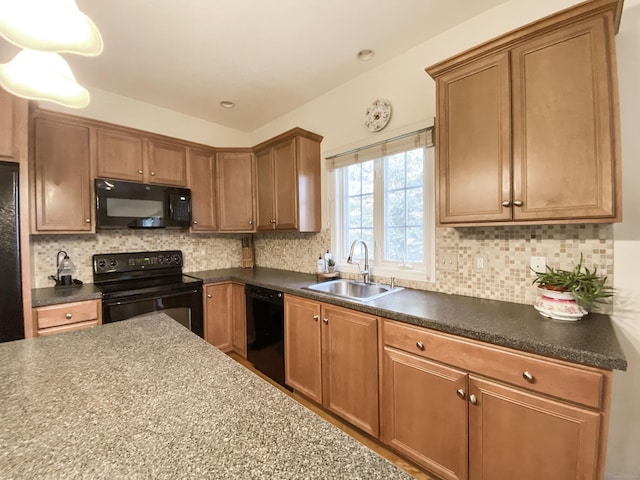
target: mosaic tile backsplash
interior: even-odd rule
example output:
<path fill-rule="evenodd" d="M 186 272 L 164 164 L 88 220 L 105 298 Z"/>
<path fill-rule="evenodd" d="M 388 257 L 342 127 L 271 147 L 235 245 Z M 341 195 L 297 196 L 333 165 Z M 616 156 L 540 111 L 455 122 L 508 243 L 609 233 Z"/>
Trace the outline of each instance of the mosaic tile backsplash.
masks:
<path fill-rule="evenodd" d="M 399 286 L 527 304 L 533 304 L 537 297 L 536 288 L 530 284 L 532 279 L 529 268 L 531 256 L 545 256 L 547 264 L 559 268 L 571 268 L 583 254 L 585 266 L 595 267 L 613 283 L 613 225 L 551 225 L 451 228 L 436 228 L 436 256 L 450 252 L 457 255 L 458 271 L 436 270 L 434 282 L 398 281 Z M 185 272 L 241 266 L 241 235 L 207 234 L 197 235 L 179 231 L 156 231 L 111 231 L 90 235 L 57 235 L 35 236 L 31 237 L 34 274 L 34 287 L 52 286 L 53 282 L 47 278 L 55 269 L 55 256 L 58 250 L 66 250 L 78 269 L 76 276 L 87 283 L 92 281 L 91 256 L 95 253 L 172 249 L 181 249 L 185 254 Z M 330 247 L 330 232 L 324 231 L 319 233 L 263 233 L 254 235 L 255 263 L 258 266 L 314 273 L 317 255 Z M 483 256 L 485 269 L 476 269 L 477 256 Z M 373 279 L 387 282 L 387 278 L 376 277 L 374 269 Z"/>

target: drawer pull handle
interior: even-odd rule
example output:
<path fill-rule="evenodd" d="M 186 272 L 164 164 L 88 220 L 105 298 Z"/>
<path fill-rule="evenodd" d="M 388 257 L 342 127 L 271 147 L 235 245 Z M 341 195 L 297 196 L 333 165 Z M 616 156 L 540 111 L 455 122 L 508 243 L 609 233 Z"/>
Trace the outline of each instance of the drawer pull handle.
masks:
<path fill-rule="evenodd" d="M 86 218 L 85 221 L 85 223 L 91 223 L 91 222 L 90 218 Z"/>
<path fill-rule="evenodd" d="M 530 383 L 534 383 L 535 380 L 533 375 L 528 371 L 524 371 L 522 375 L 525 380 Z"/>
<path fill-rule="evenodd" d="M 315 321 L 317 322 L 319 320 L 320 316 L 318 315 L 313 315 L 314 322 Z"/>
<path fill-rule="evenodd" d="M 419 342 L 416 342 L 416 345 L 418 349 L 423 350 L 425 349 L 424 345 L 421 341 L 417 341 Z"/>
<path fill-rule="evenodd" d="M 207 298 L 212 298 L 212 294 L 207 294 Z"/>
<path fill-rule="evenodd" d="M 465 391 L 461 388 L 456 391 L 457 396 L 462 399 L 465 399 Z"/>
<path fill-rule="evenodd" d="M 472 393 L 469 397 L 469 401 L 473 404 L 477 404 L 477 397 L 473 394 Z"/>
<path fill-rule="evenodd" d="M 72 314 L 70 313 L 68 313 L 65 315 L 66 319 L 70 319 L 72 318 Z"/>
<path fill-rule="evenodd" d="M 328 318 L 323 318 L 323 322 L 326 324 L 328 324 L 329 320 Z"/>

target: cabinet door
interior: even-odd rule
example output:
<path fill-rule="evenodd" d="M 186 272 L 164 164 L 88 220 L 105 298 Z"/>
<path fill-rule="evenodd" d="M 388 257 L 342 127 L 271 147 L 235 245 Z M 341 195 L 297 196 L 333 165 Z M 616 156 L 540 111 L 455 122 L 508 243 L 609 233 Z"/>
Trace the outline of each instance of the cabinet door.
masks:
<path fill-rule="evenodd" d="M 322 304 L 322 340 L 323 406 L 375 437 L 379 435 L 377 328 L 377 319 L 372 316 L 334 306 Z"/>
<path fill-rule="evenodd" d="M 14 158 L 14 122 L 13 118 L 14 110 L 14 96 L 0 87 L 0 157 Z"/>
<path fill-rule="evenodd" d="M 248 152 L 217 152 L 216 170 L 218 193 L 219 219 L 219 230 L 224 231 L 236 231 L 241 232 L 254 231 L 253 161 L 253 155 Z"/>
<path fill-rule="evenodd" d="M 599 413 L 526 392 L 517 388 L 506 386 L 471 376 L 469 380 L 469 394 L 473 394 L 469 407 L 469 451 L 470 479 L 481 480 L 516 478 L 520 480 L 587 480 L 597 478 L 599 430 L 601 418 Z"/>
<path fill-rule="evenodd" d="M 147 140 L 147 179 L 148 183 L 159 184 L 183 187 L 187 187 L 187 149 L 183 146 L 151 139 Z"/>
<path fill-rule="evenodd" d="M 232 283 L 221 283 L 223 284 L 206 285 L 204 293 L 204 328 L 205 340 L 223 351 L 228 351 L 232 349 L 232 316 L 233 312 L 232 291 Z"/>
<path fill-rule="evenodd" d="M 215 154 L 213 151 L 190 149 L 189 155 L 190 167 L 190 181 L 192 208 L 192 221 L 191 230 L 194 232 L 209 232 L 217 230 L 217 211 L 216 192 L 215 169 Z"/>
<path fill-rule="evenodd" d="M 612 65 L 613 33 L 607 30 L 608 20 L 603 16 L 537 37 L 514 48 L 512 55 L 513 77 L 513 110 L 514 200 L 522 200 L 522 206 L 514 208 L 515 220 L 586 218 L 615 216 L 615 199 L 614 138 L 616 130 L 614 115 L 617 96 L 611 78 Z"/>
<path fill-rule="evenodd" d="M 437 118 L 438 122 L 437 163 L 437 210 L 439 223 L 494 221 L 511 221 L 511 208 L 502 203 L 511 200 L 510 90 L 509 65 L 508 53 L 503 52 L 463 66 L 444 75 L 437 80 Z"/>
<path fill-rule="evenodd" d="M 467 376 L 466 372 L 452 368 L 385 346 L 383 350 L 383 363 L 381 398 L 381 440 L 404 455 L 443 478 L 449 480 L 467 478 L 467 433 L 468 429 L 466 391 Z M 494 478 L 520 478 L 516 477 L 491 477 Z"/>
<path fill-rule="evenodd" d="M 247 358 L 246 308 L 245 285 L 233 283 L 232 286 L 233 308 L 232 328 L 233 330 L 233 350 L 244 358 Z"/>
<path fill-rule="evenodd" d="M 35 117 L 33 128 L 33 158 L 35 181 L 34 197 L 35 211 L 35 230 L 39 232 L 92 232 L 92 226 L 92 189 L 90 171 L 90 127 L 45 118 Z"/>
<path fill-rule="evenodd" d="M 256 230 L 260 231 L 269 230 L 273 230 L 276 226 L 276 218 L 274 208 L 274 175 L 272 149 L 267 149 L 255 153 L 256 165 L 256 195 L 257 209 Z"/>
<path fill-rule="evenodd" d="M 97 177 L 109 178 L 140 182 L 143 182 L 143 139 L 139 137 L 121 132 L 102 129 L 97 129 Z"/>
<path fill-rule="evenodd" d="M 294 138 L 278 144 L 273 147 L 273 163 L 274 167 L 273 184 L 273 189 L 275 216 L 275 230 L 296 230 L 298 226 L 298 174 L 296 166 L 296 139 Z"/>
<path fill-rule="evenodd" d="M 297 391 L 318 403 L 322 403 L 322 358 L 320 320 L 321 309 L 319 303 L 297 297 L 285 295 L 285 340 L 285 383 Z"/>

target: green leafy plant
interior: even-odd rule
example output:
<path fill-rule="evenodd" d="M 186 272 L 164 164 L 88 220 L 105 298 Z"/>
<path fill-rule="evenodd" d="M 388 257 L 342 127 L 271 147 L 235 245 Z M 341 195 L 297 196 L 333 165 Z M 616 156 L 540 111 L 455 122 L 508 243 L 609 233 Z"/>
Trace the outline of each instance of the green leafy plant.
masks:
<path fill-rule="evenodd" d="M 327 265 L 330 267 L 335 266 L 335 261 L 331 258 L 327 260 Z"/>
<path fill-rule="evenodd" d="M 613 288 L 606 285 L 607 281 L 607 277 L 598 275 L 596 266 L 592 271 L 588 268 L 583 266 L 583 256 L 581 254 L 579 263 L 571 270 L 555 269 L 547 265 L 545 272 L 534 272 L 536 276 L 532 283 L 537 284 L 541 287 L 552 290 L 572 293 L 576 300 L 588 308 L 596 308 L 598 304 L 606 303 L 615 293 Z"/>

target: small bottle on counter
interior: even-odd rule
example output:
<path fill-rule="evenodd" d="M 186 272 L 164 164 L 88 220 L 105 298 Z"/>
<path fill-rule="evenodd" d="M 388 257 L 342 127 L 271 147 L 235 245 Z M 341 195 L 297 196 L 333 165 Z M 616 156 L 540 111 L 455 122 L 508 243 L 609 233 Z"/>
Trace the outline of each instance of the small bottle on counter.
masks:
<path fill-rule="evenodd" d="M 317 273 L 325 273 L 325 262 L 321 255 L 320 255 L 317 261 L 316 270 Z"/>
<path fill-rule="evenodd" d="M 324 255 L 325 266 L 327 263 L 328 265 L 328 261 L 332 259 L 332 254 L 328 249 Z"/>

